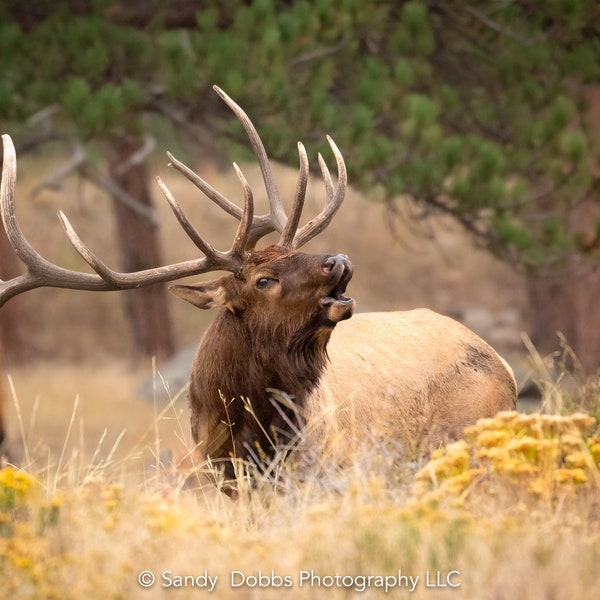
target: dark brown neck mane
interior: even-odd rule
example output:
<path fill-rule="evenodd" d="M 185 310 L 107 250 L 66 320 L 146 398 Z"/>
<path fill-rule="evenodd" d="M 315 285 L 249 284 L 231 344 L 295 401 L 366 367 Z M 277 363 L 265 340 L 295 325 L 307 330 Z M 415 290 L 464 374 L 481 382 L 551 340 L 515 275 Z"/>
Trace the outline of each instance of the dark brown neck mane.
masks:
<path fill-rule="evenodd" d="M 280 328 L 252 329 L 245 319 L 223 308 L 207 330 L 197 353 L 196 362 L 202 365 L 202 377 L 192 377 L 190 395 L 192 404 L 197 403 L 204 414 L 210 413 L 229 425 L 231 433 L 219 449 L 213 449 L 210 453 L 216 455 L 232 455 L 246 458 L 256 451 L 256 441 L 268 456 L 275 445 L 285 445 L 294 437 L 302 423 L 300 416 L 308 395 L 317 384 L 327 361 L 326 347 L 332 329 L 316 323 L 293 335 Z M 294 403 L 296 410 L 279 403 L 277 390 Z M 198 444 L 198 424 L 192 423 L 192 432 Z M 228 467 L 225 475 L 233 476 Z"/>

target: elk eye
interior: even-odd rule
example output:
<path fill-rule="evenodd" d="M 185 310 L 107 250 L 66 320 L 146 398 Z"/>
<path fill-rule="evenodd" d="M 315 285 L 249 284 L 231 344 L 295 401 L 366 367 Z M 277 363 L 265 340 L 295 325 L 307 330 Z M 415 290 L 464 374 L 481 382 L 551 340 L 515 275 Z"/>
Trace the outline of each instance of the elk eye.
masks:
<path fill-rule="evenodd" d="M 265 289 L 269 287 L 274 283 L 276 282 L 276 280 L 272 278 L 266 277 L 262 277 L 258 279 L 257 278 L 256 284 L 255 284 L 258 289 Z"/>

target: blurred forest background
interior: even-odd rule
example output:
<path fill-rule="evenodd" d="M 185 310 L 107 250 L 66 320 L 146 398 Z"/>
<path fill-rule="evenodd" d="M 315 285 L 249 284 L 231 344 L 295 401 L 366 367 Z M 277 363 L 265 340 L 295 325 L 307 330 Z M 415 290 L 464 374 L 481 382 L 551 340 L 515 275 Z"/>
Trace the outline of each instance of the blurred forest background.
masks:
<path fill-rule="evenodd" d="M 345 157 L 352 189 L 338 218 L 309 249 L 347 252 L 357 267 L 351 290 L 363 310 L 428 307 L 462 319 L 503 352 L 519 351 L 522 328 L 543 354 L 557 349 L 561 331 L 585 373 L 595 373 L 600 362 L 600 8 L 596 0 L 413 0 L 409 1 L 145 0 L 4 0 L 0 5 L 0 129 L 14 139 L 18 157 L 17 214 L 24 232 L 41 254 L 64 267 L 87 270 L 65 237 L 54 213 L 64 209 L 83 239 L 110 265 L 126 272 L 196 257 L 198 251 L 183 237 L 152 179 L 161 174 L 195 224 L 219 248 L 228 248 L 236 224 L 167 167 L 166 150 L 170 150 L 234 202 L 243 197 L 229 164 L 232 159 L 241 163 L 260 203 L 264 189 L 241 127 L 210 87 L 217 83 L 247 111 L 259 131 L 271 159 L 281 164 L 277 171 L 283 197 L 290 197 L 295 186 L 296 140 L 305 142 L 314 174 L 318 151 L 333 165 L 325 134 L 331 134 Z M 169 298 L 164 285 L 143 290 L 104 294 L 41 289 L 13 299 L 0 310 L 0 340 L 5 364 L 15 367 L 43 360 L 93 362 L 115 357 L 150 364 L 151 356 L 163 361 L 197 339 L 210 316 Z M 0 279 L 7 280 L 23 269 L 0 231 Z M 325 194 L 317 175 L 310 187 L 305 219 L 316 213 Z"/>

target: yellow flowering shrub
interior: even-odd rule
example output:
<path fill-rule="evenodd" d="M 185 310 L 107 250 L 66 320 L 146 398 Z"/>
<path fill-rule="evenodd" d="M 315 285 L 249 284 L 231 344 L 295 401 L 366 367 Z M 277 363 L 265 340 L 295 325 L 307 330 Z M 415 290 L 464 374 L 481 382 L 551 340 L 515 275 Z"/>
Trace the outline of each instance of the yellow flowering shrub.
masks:
<path fill-rule="evenodd" d="M 0 573 L 2 577 L 2 589 L 6 597 L 20 597 L 24 591 L 34 589 L 39 593 L 39 597 L 55 597 L 51 575 L 63 559 L 68 561 L 68 556 L 56 557 L 49 552 L 50 543 L 42 534 L 45 528 L 55 518 L 58 505 L 53 502 L 42 502 L 41 483 L 33 476 L 27 472 L 10 467 L 0 469 Z"/>
<path fill-rule="evenodd" d="M 0 513 L 13 510 L 23 505 L 30 494 L 35 493 L 39 486 L 37 480 L 32 476 L 25 472 L 16 469 L 12 467 L 0 468 Z"/>
<path fill-rule="evenodd" d="M 494 494 L 511 492 L 521 494 L 538 496 L 552 500 L 593 488 L 600 488 L 600 433 L 593 418 L 581 413 L 565 416 L 503 412 L 492 418 L 483 419 L 465 430 L 465 439 L 448 445 L 433 453 L 430 460 L 416 475 L 415 493 L 419 498 L 439 499 L 447 497 L 460 504 L 476 491 Z"/>

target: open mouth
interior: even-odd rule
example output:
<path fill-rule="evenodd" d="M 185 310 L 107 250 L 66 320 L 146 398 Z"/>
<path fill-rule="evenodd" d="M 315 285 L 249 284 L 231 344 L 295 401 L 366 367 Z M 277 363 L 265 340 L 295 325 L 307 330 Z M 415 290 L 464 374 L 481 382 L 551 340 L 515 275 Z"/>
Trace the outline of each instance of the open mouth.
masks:
<path fill-rule="evenodd" d="M 344 304 L 349 304 L 354 302 L 353 299 L 344 295 L 348 284 L 353 276 L 353 270 L 350 263 L 347 259 L 336 266 L 336 270 L 340 271 L 339 279 L 335 286 L 330 291 L 327 296 L 323 297 L 320 301 L 323 306 L 329 306 L 335 303 Z"/>
<path fill-rule="evenodd" d="M 323 262 L 322 267 L 323 271 L 328 277 L 330 282 L 333 284 L 326 296 L 320 298 L 320 303 L 323 308 L 321 316 L 323 320 L 323 324 L 329 327 L 333 327 L 339 322 L 350 318 L 354 314 L 355 303 L 352 298 L 345 296 L 346 288 L 352 277 L 353 273 L 352 264 L 346 255 L 340 254 L 334 256 L 330 256 Z"/>

